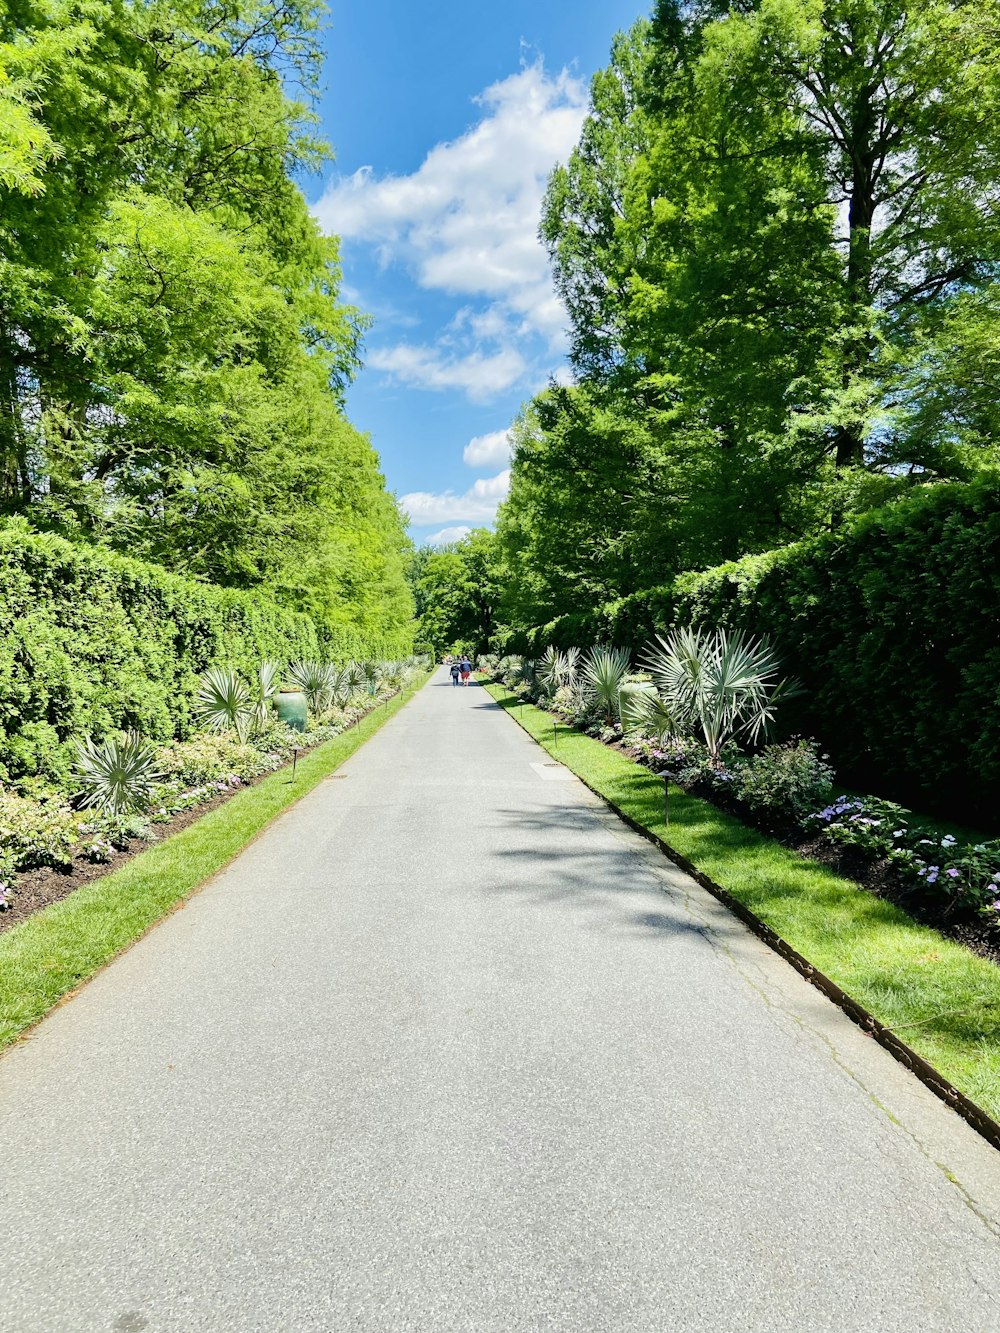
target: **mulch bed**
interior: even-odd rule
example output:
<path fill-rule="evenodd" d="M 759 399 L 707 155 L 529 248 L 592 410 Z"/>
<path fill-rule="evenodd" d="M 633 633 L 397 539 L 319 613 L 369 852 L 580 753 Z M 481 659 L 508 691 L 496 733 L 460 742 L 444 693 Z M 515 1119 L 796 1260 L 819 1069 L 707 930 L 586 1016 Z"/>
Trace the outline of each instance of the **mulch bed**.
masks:
<path fill-rule="evenodd" d="M 293 765 L 291 761 L 277 769 L 261 775 L 188 810 L 180 812 L 165 822 L 152 824 L 156 834 L 155 843 L 134 839 L 126 850 L 115 849 L 110 861 L 95 863 L 84 857 L 76 857 L 69 867 L 40 867 L 17 873 L 10 882 L 13 890 L 9 907 L 0 911 L 0 934 L 19 924 L 35 913 L 63 899 L 86 884 L 112 872 L 136 855 L 180 831 L 242 791 L 277 773 L 290 769 Z M 299 749 L 299 760 L 316 747 Z"/>
<path fill-rule="evenodd" d="M 10 905 L 0 913 L 0 935 L 35 913 L 66 897 L 82 886 L 115 870 L 136 855 L 156 844 L 134 838 L 126 850 L 115 849 L 110 861 L 95 863 L 84 857 L 76 857 L 68 867 L 40 867 L 16 873 L 12 881 L 13 894 Z M 157 843 L 186 827 L 206 813 L 224 803 L 234 795 L 261 780 L 266 774 L 255 779 L 174 816 L 167 822 L 153 824 Z"/>

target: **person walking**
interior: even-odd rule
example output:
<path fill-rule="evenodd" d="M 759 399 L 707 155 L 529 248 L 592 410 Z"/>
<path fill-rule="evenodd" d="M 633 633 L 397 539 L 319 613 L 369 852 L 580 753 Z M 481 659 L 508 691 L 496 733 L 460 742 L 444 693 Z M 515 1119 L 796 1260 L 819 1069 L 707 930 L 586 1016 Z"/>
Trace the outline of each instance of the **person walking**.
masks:
<path fill-rule="evenodd" d="M 457 659 L 453 659 L 450 666 L 450 673 L 453 687 L 458 685 L 460 673 L 460 664 Z"/>
<path fill-rule="evenodd" d="M 471 670 L 471 663 L 467 656 L 463 655 L 459 665 L 462 683 L 463 686 L 468 686 Z"/>

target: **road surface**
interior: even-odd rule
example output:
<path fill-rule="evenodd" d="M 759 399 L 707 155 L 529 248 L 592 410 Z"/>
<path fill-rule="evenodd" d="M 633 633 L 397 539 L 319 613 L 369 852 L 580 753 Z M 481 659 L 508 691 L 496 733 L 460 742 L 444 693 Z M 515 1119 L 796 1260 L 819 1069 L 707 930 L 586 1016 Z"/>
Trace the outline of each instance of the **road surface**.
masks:
<path fill-rule="evenodd" d="M 475 687 L 453 689 L 443 671 L 331 778 L 274 823 L 242 856 L 0 1060 L 0 1328 L 6 1333 L 88 1333 L 109 1330 L 239 1333 L 521 1333 L 802 1333 L 998 1333 L 1000 1324 L 1000 1157 L 699 888 L 628 830 Z"/>

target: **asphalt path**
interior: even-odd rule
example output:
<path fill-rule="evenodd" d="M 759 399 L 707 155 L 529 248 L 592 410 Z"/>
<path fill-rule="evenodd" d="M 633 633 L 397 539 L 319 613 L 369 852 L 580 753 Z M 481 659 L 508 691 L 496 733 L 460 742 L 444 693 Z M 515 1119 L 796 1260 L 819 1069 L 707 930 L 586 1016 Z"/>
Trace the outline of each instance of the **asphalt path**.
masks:
<path fill-rule="evenodd" d="M 422 1331 L 594 1333 L 912 1333 L 1000 1331 L 1000 1156 L 700 889 L 628 830 L 475 687 L 453 689 L 442 672 L 338 772 L 281 817 L 227 869 L 0 1059 L 0 1327 L 5 1333 Z"/>

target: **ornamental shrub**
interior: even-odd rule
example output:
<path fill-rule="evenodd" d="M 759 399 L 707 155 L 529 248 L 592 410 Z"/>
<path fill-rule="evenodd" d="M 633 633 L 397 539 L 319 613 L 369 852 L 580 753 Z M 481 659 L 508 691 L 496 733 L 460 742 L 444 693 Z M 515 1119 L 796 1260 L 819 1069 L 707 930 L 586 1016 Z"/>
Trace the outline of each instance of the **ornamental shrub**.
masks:
<path fill-rule="evenodd" d="M 0 880 L 4 880 L 13 870 L 45 865 L 64 866 L 71 864 L 73 848 L 79 838 L 83 817 L 55 798 L 40 800 L 0 788 Z"/>
<path fill-rule="evenodd" d="M 800 826 L 830 796 L 833 771 L 814 741 L 799 738 L 786 743 L 767 746 L 759 753 L 747 758 L 734 769 L 733 793 L 752 813 L 757 821 L 767 827 L 782 828 L 789 825 Z"/>

